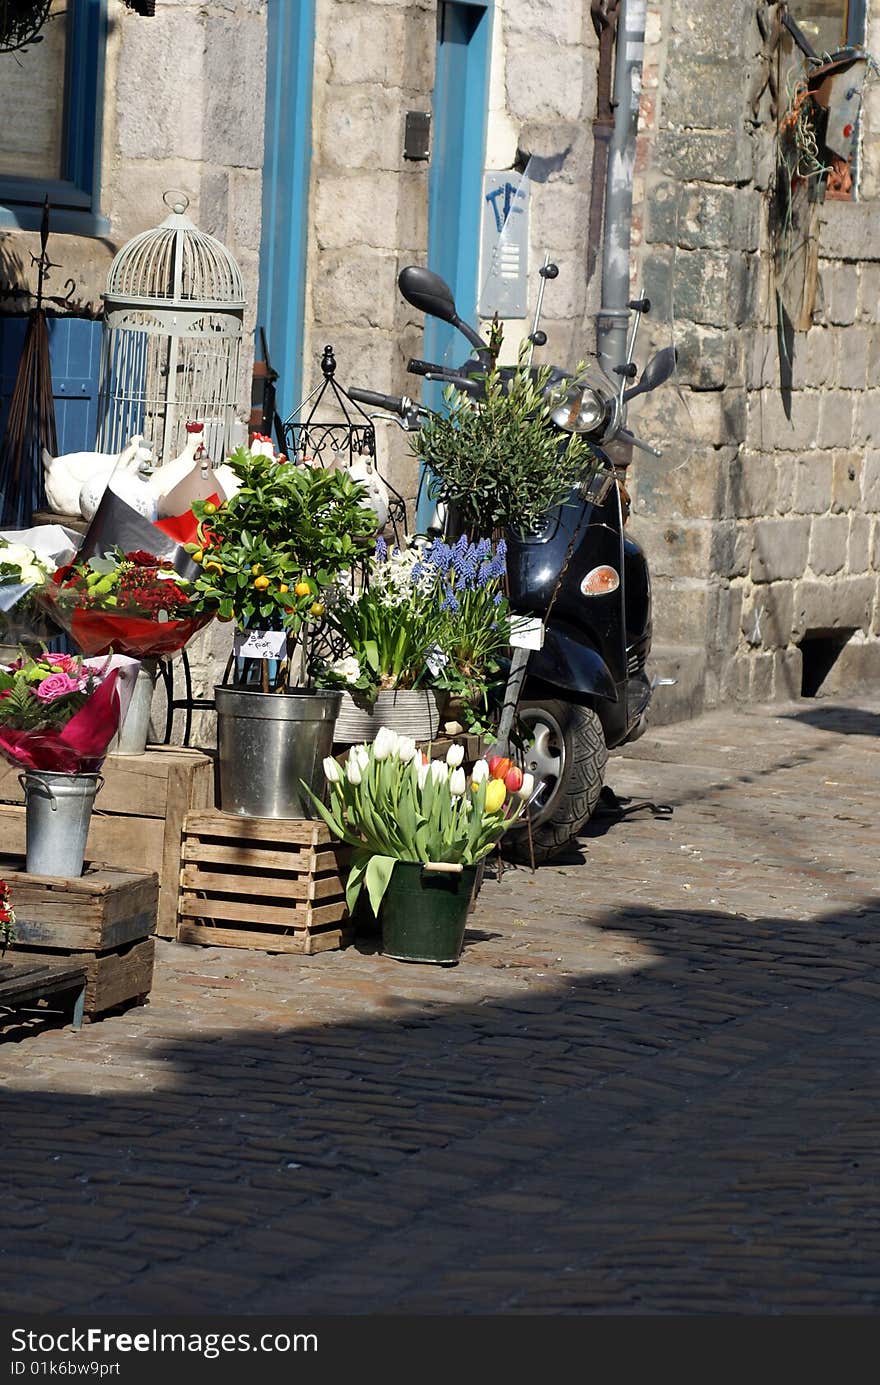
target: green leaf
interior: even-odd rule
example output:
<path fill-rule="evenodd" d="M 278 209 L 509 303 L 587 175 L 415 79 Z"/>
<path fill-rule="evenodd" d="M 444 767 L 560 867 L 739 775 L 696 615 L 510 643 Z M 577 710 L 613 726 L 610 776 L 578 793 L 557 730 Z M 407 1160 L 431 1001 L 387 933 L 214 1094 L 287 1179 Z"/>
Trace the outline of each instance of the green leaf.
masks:
<path fill-rule="evenodd" d="M 369 899 L 374 912 L 378 915 L 382 900 L 389 884 L 397 860 L 391 856 L 373 855 L 369 860 L 364 873 L 364 881 L 367 887 Z"/>

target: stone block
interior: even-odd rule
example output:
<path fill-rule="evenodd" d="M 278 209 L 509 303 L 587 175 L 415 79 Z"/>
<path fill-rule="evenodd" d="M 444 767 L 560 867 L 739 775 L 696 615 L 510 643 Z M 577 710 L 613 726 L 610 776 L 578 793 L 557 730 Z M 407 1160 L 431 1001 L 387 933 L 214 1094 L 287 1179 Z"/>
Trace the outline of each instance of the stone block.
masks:
<path fill-rule="evenodd" d="M 861 507 L 864 511 L 872 513 L 880 512 L 880 450 L 870 449 L 866 453 L 863 459 L 861 475 Z"/>
<path fill-rule="evenodd" d="M 750 702 L 766 702 L 771 700 L 773 695 L 774 654 L 770 652 L 760 652 L 753 655 L 751 660 L 749 694 Z"/>
<path fill-rule="evenodd" d="M 810 579 L 799 582 L 795 595 L 794 616 L 794 637 L 800 641 L 805 634 L 848 629 L 868 629 L 875 593 L 875 577 L 840 577 L 833 580 L 818 581 Z"/>
<path fill-rule="evenodd" d="M 552 247 L 553 257 L 585 244 L 589 217 L 590 195 L 586 185 L 564 182 L 555 176 L 547 182 L 532 184 L 530 199 L 530 231 L 533 244 L 541 248 Z M 555 285 L 550 282 L 545 300 L 548 305 Z"/>
<path fill-rule="evenodd" d="M 880 261 L 880 205 L 876 202 L 854 202 L 831 199 L 824 203 L 821 214 L 820 231 L 820 243 L 823 256 L 829 259 L 858 262 L 869 260 Z"/>
<path fill-rule="evenodd" d="M 511 35 L 508 45 L 506 68 L 507 108 L 513 119 L 534 121 L 577 120 L 587 112 L 592 113 L 595 100 L 595 67 L 585 64 L 583 51 L 579 47 L 562 45 L 552 39 L 537 45 L 530 35 Z"/>
<path fill-rule="evenodd" d="M 666 69 L 663 111 L 665 120 L 678 127 L 706 130 L 734 131 L 741 128 L 743 116 L 743 94 L 744 76 L 742 66 L 722 59 L 720 55 L 704 56 L 691 54 L 685 49 L 669 52 Z"/>
<path fill-rule="evenodd" d="M 676 347 L 678 352 L 677 377 L 679 384 L 692 386 L 701 389 L 721 389 L 725 383 L 729 358 L 728 345 L 724 334 L 716 329 L 702 327 L 695 324 L 685 323 L 676 332 Z"/>
<path fill-rule="evenodd" d="M 750 336 L 750 340 L 746 350 L 746 384 L 749 390 L 757 390 L 766 387 L 778 389 L 780 384 L 780 372 L 778 343 L 776 333 L 770 330 L 756 329 Z"/>
<path fill-rule="evenodd" d="M 646 207 L 647 213 L 646 242 L 673 245 L 677 243 L 682 204 L 689 190 L 679 183 L 671 179 L 658 178 L 650 180 L 646 193 Z"/>
<path fill-rule="evenodd" d="M 312 288 L 312 297 L 315 325 L 325 329 L 340 325 L 394 329 L 397 258 L 391 251 L 376 251 L 361 253 L 350 251 L 343 255 L 329 251 L 319 253 Z"/>
<path fill-rule="evenodd" d="M 648 554 L 653 577 L 706 577 L 709 571 L 712 530 L 711 521 L 699 519 L 675 520 L 652 518 L 640 514 L 632 516 L 631 527 L 633 535 L 644 547 Z"/>
<path fill-rule="evenodd" d="M 857 508 L 860 503 L 862 456 L 856 452 L 842 452 L 834 454 L 833 465 L 832 492 L 832 512 L 839 513 Z"/>
<path fill-rule="evenodd" d="M 388 171 L 350 171 L 345 173 L 321 169 L 314 174 L 313 233 L 320 249 L 338 249 L 354 246 L 368 246 L 391 251 L 397 249 L 399 200 L 403 175 Z"/>
<path fill-rule="evenodd" d="M 880 640 L 858 630 L 845 644 L 821 685 L 821 695 L 849 697 L 859 689 L 876 689 L 880 680 Z"/>
<path fill-rule="evenodd" d="M 204 117 L 202 98 L 207 74 L 203 69 L 206 38 L 205 22 L 199 14 L 184 9 L 163 13 L 150 23 L 124 23 L 116 82 L 117 142 L 121 156 L 138 159 L 185 158 L 199 161 L 203 156 L 203 138 L 213 145 L 211 128 Z M 145 91 L 145 74 L 150 84 Z"/>
<path fill-rule="evenodd" d="M 792 454 L 780 453 L 775 459 L 778 480 L 777 487 L 776 508 L 778 513 L 782 515 L 794 513 L 792 503 L 794 491 L 794 483 L 796 459 Z"/>
<path fill-rule="evenodd" d="M 822 392 L 820 403 L 820 416 L 816 442 L 819 449 L 828 449 L 848 447 L 852 440 L 854 411 L 857 397 L 852 390 L 832 390 Z"/>
<path fill-rule="evenodd" d="M 872 523 L 871 554 L 871 566 L 874 571 L 880 572 L 880 519 L 874 519 Z"/>
<path fill-rule="evenodd" d="M 686 52 L 720 60 L 732 61 L 735 57 L 752 52 L 755 37 L 749 32 L 753 25 L 753 7 L 744 0 L 730 0 L 722 6 L 672 6 L 669 19 L 669 30 L 673 44 Z"/>
<path fill-rule="evenodd" d="M 876 383 L 868 379 L 868 359 L 870 335 L 868 330 L 855 326 L 834 334 L 838 337 L 837 364 L 837 383 L 841 388 L 853 390 L 863 390 L 869 384 Z"/>
<path fill-rule="evenodd" d="M 651 300 L 654 320 L 670 321 L 672 317 L 673 293 L 673 251 L 664 247 L 646 247 L 642 262 L 642 282 L 646 294 Z"/>
<path fill-rule="evenodd" d="M 831 575 L 841 572 L 846 564 L 849 535 L 849 518 L 845 515 L 830 515 L 815 518 L 812 524 L 809 547 L 809 565 L 815 575 Z"/>
<path fill-rule="evenodd" d="M 404 65 L 405 53 L 405 33 L 408 17 L 402 9 L 366 8 L 355 3 L 340 3 L 336 0 L 323 35 L 323 43 L 329 62 L 329 81 L 338 87 L 354 83 L 374 83 L 389 87 L 412 86 Z"/>
<path fill-rule="evenodd" d="M 810 523 L 807 519 L 768 519 L 755 522 L 754 529 L 754 551 L 752 556 L 751 577 L 757 584 L 800 577 L 806 569 L 808 552 Z"/>
<path fill-rule="evenodd" d="M 204 146 L 206 154 L 217 164 L 243 168 L 261 169 L 263 161 L 263 130 L 265 105 L 266 33 L 265 15 L 251 19 L 239 16 L 233 19 L 208 18 L 205 22 L 204 47 Z M 151 62 L 150 73 L 156 70 Z"/>
<path fill-rule="evenodd" d="M 326 92 L 322 112 L 315 131 L 315 145 L 319 163 L 329 169 L 399 170 L 403 165 L 402 153 L 404 110 L 399 92 L 376 85 L 348 85 L 344 87 L 332 87 Z"/>
<path fill-rule="evenodd" d="M 737 210 L 744 197 L 741 190 L 710 184 L 701 184 L 683 189 L 678 226 L 678 243 L 687 248 L 739 248 L 737 243 L 740 226 Z"/>
<path fill-rule="evenodd" d="M 869 323 L 876 324 L 880 307 L 880 264 L 863 262 L 860 267 L 859 284 L 859 298 L 858 319 Z"/>
<path fill-rule="evenodd" d="M 858 301 L 858 279 L 857 270 L 854 265 L 831 265 L 823 264 L 820 273 L 820 280 L 823 308 L 822 315 L 826 321 L 832 324 L 846 326 L 854 323 Z"/>
<path fill-rule="evenodd" d="M 796 459 L 794 473 L 794 486 L 792 508 L 796 513 L 822 514 L 830 508 L 832 493 L 833 457 L 820 453 L 813 453 Z"/>
<path fill-rule="evenodd" d="M 738 645 L 742 612 L 743 591 L 740 584 L 714 583 L 710 586 L 707 607 L 707 619 L 706 644 L 708 649 L 716 653 L 729 654 L 735 651 Z"/>
<path fill-rule="evenodd" d="M 801 693 L 803 671 L 801 650 L 796 647 L 774 651 L 773 680 L 773 700 L 778 701 L 789 701 L 800 697 Z"/>
<path fill-rule="evenodd" d="M 719 701 L 724 702 L 744 703 L 748 700 L 751 669 L 751 656 L 747 653 L 740 653 L 722 663 L 719 680 Z"/>
<path fill-rule="evenodd" d="M 794 584 L 788 580 L 752 588 L 743 601 L 741 615 L 741 630 L 746 641 L 752 646 L 766 649 L 784 647 L 790 643 L 792 637 L 794 608 Z"/>
<path fill-rule="evenodd" d="M 739 182 L 747 178 L 751 172 L 749 152 L 744 141 L 739 141 L 733 129 L 718 128 L 703 130 L 660 130 L 656 140 L 654 158 L 655 168 L 667 176 L 684 180 L 723 183 Z"/>
<path fill-rule="evenodd" d="M 685 318 L 697 323 L 725 327 L 729 325 L 728 303 L 730 284 L 731 260 L 730 256 L 708 251 L 678 251 L 673 267 L 673 292 L 676 318 Z"/>
<path fill-rule="evenodd" d="M 731 519 L 713 523 L 712 540 L 709 558 L 709 575 L 725 578 L 729 580 L 745 576 L 749 569 L 752 545 L 750 525 L 738 523 Z"/>
<path fill-rule="evenodd" d="M 685 448 L 672 442 L 668 445 L 660 459 L 639 456 L 627 479 L 632 490 L 635 512 L 664 520 L 719 517 L 723 512 L 727 488 L 726 470 L 729 463 L 705 446 Z M 653 438 L 658 435 L 657 430 L 645 428 L 645 435 Z"/>
<path fill-rule="evenodd" d="M 869 516 L 858 514 L 851 514 L 849 521 L 849 538 L 847 552 L 847 569 L 852 574 L 864 573 L 870 566 L 870 550 L 872 521 Z"/>
<path fill-rule="evenodd" d="M 730 502 L 735 517 L 752 517 L 773 514 L 777 508 L 778 468 L 776 461 L 772 456 L 741 452 L 730 471 Z"/>
<path fill-rule="evenodd" d="M 568 45 L 585 43 L 590 49 L 596 46 L 595 33 L 591 24 L 586 23 L 582 7 L 570 4 L 568 0 L 515 0 L 514 4 L 505 6 L 504 15 L 505 32 L 511 35 L 529 35 L 534 43 L 540 38 L 551 38 Z"/>
<path fill-rule="evenodd" d="M 852 438 L 853 443 L 859 444 L 863 442 L 880 444 L 880 388 L 870 388 L 857 397 Z"/>
<path fill-rule="evenodd" d="M 235 170 L 231 178 L 230 236 L 232 245 L 235 249 L 249 249 L 259 253 L 260 248 L 262 216 L 262 173 L 250 170 Z"/>
<path fill-rule="evenodd" d="M 709 587 L 707 582 L 694 578 L 657 579 L 654 584 L 653 607 L 654 637 L 659 644 L 678 644 L 705 645 L 709 599 Z"/>
<path fill-rule="evenodd" d="M 819 420 L 819 395 L 814 393 L 796 392 L 788 396 L 789 416 L 781 395 L 775 391 L 762 390 L 749 393 L 749 440 L 754 449 L 770 452 L 777 450 L 801 451 L 815 446 Z"/>
<path fill-rule="evenodd" d="M 230 181 L 228 173 L 206 166 L 201 173 L 199 188 L 199 225 L 201 229 L 225 242 L 230 238 L 229 221 Z"/>
<path fill-rule="evenodd" d="M 792 389 L 817 388 L 826 389 L 832 387 L 837 377 L 837 349 L 841 334 L 821 326 L 813 326 L 807 333 L 796 333 L 790 362 Z"/>

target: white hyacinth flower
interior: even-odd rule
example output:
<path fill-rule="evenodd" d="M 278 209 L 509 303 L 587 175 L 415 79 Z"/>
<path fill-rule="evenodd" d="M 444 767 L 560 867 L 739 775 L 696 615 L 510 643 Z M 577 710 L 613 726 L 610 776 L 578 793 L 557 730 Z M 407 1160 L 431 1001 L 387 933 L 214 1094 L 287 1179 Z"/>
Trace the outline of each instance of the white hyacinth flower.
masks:
<path fill-rule="evenodd" d="M 473 766 L 471 773 L 471 779 L 473 784 L 478 784 L 489 778 L 489 767 L 488 762 L 484 759 L 478 759 Z"/>
<path fill-rule="evenodd" d="M 358 786 L 362 781 L 362 771 L 359 763 L 356 757 L 349 755 L 346 759 L 345 768 L 346 778 L 351 785 Z"/>
<path fill-rule="evenodd" d="M 454 743 L 449 748 L 446 755 L 446 762 L 452 769 L 456 769 L 463 764 L 465 751 L 463 746 L 459 743 Z"/>
<path fill-rule="evenodd" d="M 458 797 L 464 794 L 466 789 L 466 777 L 463 769 L 458 767 L 453 770 L 449 780 L 450 793 L 454 796 Z"/>
<path fill-rule="evenodd" d="M 326 757 L 323 761 L 323 769 L 326 780 L 330 783 L 336 783 L 341 782 L 342 776 L 341 770 L 338 762 L 332 757 Z"/>
<path fill-rule="evenodd" d="M 523 781 L 518 791 L 518 796 L 527 802 L 531 797 L 534 791 L 534 775 L 526 772 L 523 776 Z"/>

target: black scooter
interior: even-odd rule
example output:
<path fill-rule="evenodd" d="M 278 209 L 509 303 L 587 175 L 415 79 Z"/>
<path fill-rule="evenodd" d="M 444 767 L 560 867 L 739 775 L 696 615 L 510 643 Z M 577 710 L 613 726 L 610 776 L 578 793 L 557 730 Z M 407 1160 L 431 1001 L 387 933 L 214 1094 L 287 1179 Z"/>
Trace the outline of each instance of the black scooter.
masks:
<path fill-rule="evenodd" d="M 651 588 L 647 562 L 640 545 L 625 532 L 629 501 L 621 484 L 628 458 L 615 463 L 602 448 L 619 439 L 659 457 L 659 451 L 635 437 L 625 426 L 627 403 L 638 395 L 656 388 L 670 377 L 675 367 L 675 349 L 666 347 L 649 360 L 637 384 L 626 385 L 638 373 L 632 359 L 640 316 L 651 308 L 644 297 L 629 304 L 635 316 L 626 359 L 617 369 L 619 385 L 595 364 L 560 398 L 560 385 L 573 374 L 554 369 L 548 389 L 555 390 L 551 422 L 561 435 L 576 431 L 588 437 L 599 464 L 565 502 L 548 512 L 539 532 L 508 534 L 508 578 L 511 609 L 522 617 L 504 705 L 511 710 L 515 704 L 518 729 L 511 730 L 502 711 L 500 742 L 520 740 L 520 759 L 536 779 L 530 814 L 532 843 L 521 842 L 521 852 L 546 860 L 566 845 L 590 817 L 601 793 L 608 751 L 636 739 L 644 730 L 653 688 L 644 671 L 651 644 Z M 442 279 L 422 267 L 407 267 L 398 276 L 399 291 L 412 306 L 456 326 L 475 350 L 458 370 L 411 359 L 408 370 L 425 378 L 453 384 L 479 399 L 482 376 L 492 362 L 485 343 L 458 315 L 451 291 Z M 348 392 L 355 401 L 392 413 L 406 429 L 419 428 L 428 411 L 410 399 L 353 388 Z M 545 280 L 556 277 L 556 266 L 545 262 L 540 272 Z M 541 346 L 546 339 L 535 321 L 530 340 Z"/>

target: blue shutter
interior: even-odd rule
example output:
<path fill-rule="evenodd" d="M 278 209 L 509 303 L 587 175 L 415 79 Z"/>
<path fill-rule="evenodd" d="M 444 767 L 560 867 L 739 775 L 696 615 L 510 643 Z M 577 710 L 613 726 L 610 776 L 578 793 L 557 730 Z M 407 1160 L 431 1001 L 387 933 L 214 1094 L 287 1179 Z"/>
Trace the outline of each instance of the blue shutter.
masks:
<path fill-rule="evenodd" d="M 51 365 L 59 454 L 95 449 L 97 435 L 97 395 L 100 363 L 101 323 L 77 318 L 50 318 L 48 322 Z M 10 398 L 14 388 L 27 325 L 26 317 L 0 317 L 0 438 L 5 430 Z"/>

